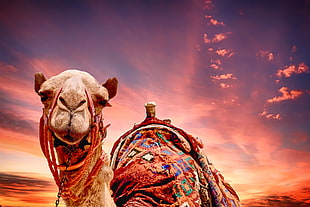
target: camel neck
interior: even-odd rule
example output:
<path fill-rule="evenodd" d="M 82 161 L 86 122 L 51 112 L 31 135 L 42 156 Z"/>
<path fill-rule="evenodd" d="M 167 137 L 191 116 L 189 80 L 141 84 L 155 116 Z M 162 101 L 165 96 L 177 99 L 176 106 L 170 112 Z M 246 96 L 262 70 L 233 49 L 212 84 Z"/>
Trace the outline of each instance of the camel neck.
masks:
<path fill-rule="evenodd" d="M 85 175 L 85 179 L 83 179 L 76 185 L 71 188 L 72 192 L 75 194 L 78 199 L 70 198 L 64 199 L 67 206 L 87 207 L 88 206 L 110 207 L 114 207 L 115 205 L 110 192 L 110 182 L 113 177 L 113 172 L 109 165 L 105 162 L 99 171 L 90 184 L 88 184 L 85 188 L 86 180 L 89 175 Z M 87 172 L 87 174 L 91 173 L 92 169 L 96 167 L 96 164 L 102 153 L 102 149 L 98 148 L 94 154 L 91 160 L 89 167 L 90 168 Z M 73 171 L 69 177 L 74 177 L 74 173 Z"/>

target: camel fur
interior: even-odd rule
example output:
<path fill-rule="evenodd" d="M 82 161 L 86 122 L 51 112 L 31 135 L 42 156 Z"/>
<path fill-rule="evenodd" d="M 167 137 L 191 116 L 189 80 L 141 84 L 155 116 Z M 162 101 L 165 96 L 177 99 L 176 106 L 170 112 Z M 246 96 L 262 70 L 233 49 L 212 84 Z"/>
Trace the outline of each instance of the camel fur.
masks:
<path fill-rule="evenodd" d="M 116 78 L 108 79 L 105 83 L 100 84 L 88 73 L 76 70 L 67 70 L 47 80 L 42 73 L 35 73 L 35 90 L 39 95 L 44 106 L 42 114 L 49 115 L 55 97 L 58 91 L 61 90 L 57 98 L 52 112 L 49 116 L 49 129 L 53 135 L 54 143 L 58 143 L 57 156 L 59 165 L 65 163 L 68 158 L 68 151 L 65 146 L 77 146 L 81 141 L 87 143 L 78 150 L 80 156 L 86 157 L 87 151 L 83 152 L 82 147 L 86 151 L 90 146 L 90 135 L 92 119 L 86 92 L 86 89 L 91 97 L 95 110 L 96 115 L 100 114 L 103 108 L 108 105 L 108 101 L 116 95 L 118 82 Z M 105 162 L 95 178 L 88 187 L 84 188 L 85 181 L 88 175 L 103 152 L 101 145 L 95 149 L 89 161 L 89 165 L 79 182 L 73 185 L 70 189 L 75 196 L 74 200 L 70 196 L 64 199 L 67 206 L 93 206 L 110 207 L 115 205 L 110 192 L 110 182 L 113 177 L 113 173 L 109 165 L 108 155 L 105 158 Z M 70 170 L 66 176 L 66 180 L 73 179 L 76 175 L 76 170 Z M 79 162 L 81 158 L 72 155 L 72 162 Z M 64 171 L 60 169 L 60 181 L 64 175 Z"/>

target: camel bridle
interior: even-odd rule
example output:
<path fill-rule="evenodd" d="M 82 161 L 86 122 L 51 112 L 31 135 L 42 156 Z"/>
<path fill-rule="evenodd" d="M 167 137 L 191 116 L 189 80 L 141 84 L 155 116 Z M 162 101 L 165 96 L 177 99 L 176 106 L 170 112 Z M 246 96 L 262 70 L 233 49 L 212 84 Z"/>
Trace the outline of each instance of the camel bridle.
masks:
<path fill-rule="evenodd" d="M 92 125 L 89 133 L 87 137 L 90 136 L 90 145 L 84 158 L 76 164 L 71 163 L 72 154 L 75 153 L 76 147 L 72 145 L 63 146 L 69 151 L 69 155 L 67 160 L 65 164 L 57 164 L 56 155 L 55 156 L 56 151 L 61 154 L 62 152 L 54 146 L 54 137 L 53 132 L 50 128 L 50 121 L 53 111 L 56 106 L 57 101 L 62 89 L 61 87 L 56 94 L 51 105 L 51 107 L 48 112 L 48 114 L 44 113 L 44 108 L 42 116 L 40 120 L 40 144 L 42 151 L 48 162 L 48 165 L 50 170 L 59 189 L 56 202 L 56 206 L 58 206 L 60 196 L 63 198 L 69 198 L 73 200 L 78 200 L 78 196 L 73 193 L 71 189 L 73 187 L 81 181 L 89 167 L 91 158 L 97 148 L 101 146 L 103 140 L 106 136 L 109 125 L 103 126 L 103 120 L 102 113 L 96 115 L 94 104 L 90 94 L 86 89 L 85 91 L 88 102 L 88 108 L 92 118 Z M 106 154 L 103 150 L 101 155 L 88 175 L 84 183 L 84 188 L 88 187 L 92 182 L 102 167 L 105 161 Z M 65 179 L 68 172 L 74 170 L 75 175 L 72 180 Z M 63 171 L 63 176 L 64 177 L 60 178 L 60 172 Z"/>

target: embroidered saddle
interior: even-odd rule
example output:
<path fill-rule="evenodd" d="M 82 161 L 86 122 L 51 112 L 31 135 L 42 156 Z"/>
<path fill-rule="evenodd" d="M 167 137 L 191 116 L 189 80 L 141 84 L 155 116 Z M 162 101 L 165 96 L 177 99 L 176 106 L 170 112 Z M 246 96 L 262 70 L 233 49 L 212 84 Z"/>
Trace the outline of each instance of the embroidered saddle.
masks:
<path fill-rule="evenodd" d="M 183 207 L 214 206 L 219 207 L 228 206 L 236 207 L 241 206 L 238 196 L 232 187 L 225 181 L 223 176 L 214 167 L 202 151 L 203 145 L 199 139 L 192 136 L 181 129 L 174 126 L 166 120 L 160 120 L 155 117 L 155 108 L 153 112 L 147 111 L 147 118 L 141 123 L 136 125 L 117 140 L 111 152 L 112 156 L 111 163 L 114 173 L 114 177 L 111 183 L 111 188 L 113 192 L 113 197 L 117 206 L 129 207 L 154 206 L 178 206 Z"/>

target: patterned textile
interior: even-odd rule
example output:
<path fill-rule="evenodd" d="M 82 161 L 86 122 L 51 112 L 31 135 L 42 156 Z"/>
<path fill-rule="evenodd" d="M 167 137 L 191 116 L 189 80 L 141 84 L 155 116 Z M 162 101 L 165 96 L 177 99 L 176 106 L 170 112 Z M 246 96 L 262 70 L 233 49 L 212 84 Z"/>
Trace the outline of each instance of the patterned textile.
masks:
<path fill-rule="evenodd" d="M 177 206 L 184 207 L 215 206 L 219 207 L 228 206 L 236 207 L 241 206 L 238 197 L 236 193 L 229 184 L 225 182 L 223 177 L 208 160 L 206 156 L 202 153 L 202 145 L 201 141 L 193 137 L 182 130 L 174 126 L 156 118 L 148 118 L 138 125 L 137 125 L 117 140 L 112 150 L 112 167 L 114 171 L 114 177 L 111 183 L 111 188 L 113 192 L 113 197 L 117 206 L 131 207 L 152 206 Z"/>

